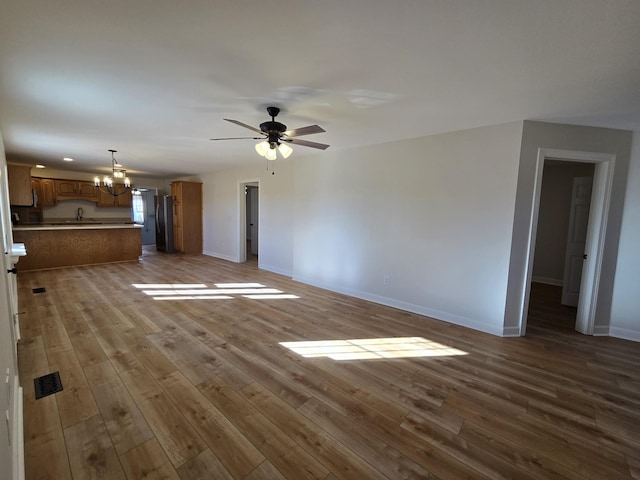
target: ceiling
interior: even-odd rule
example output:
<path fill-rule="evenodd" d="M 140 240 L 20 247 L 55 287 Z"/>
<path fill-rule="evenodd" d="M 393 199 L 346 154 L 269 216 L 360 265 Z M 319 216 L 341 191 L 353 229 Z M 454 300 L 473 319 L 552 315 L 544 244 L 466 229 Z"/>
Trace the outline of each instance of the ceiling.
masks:
<path fill-rule="evenodd" d="M 303 138 L 332 145 L 324 152 L 294 145 L 292 160 L 298 155 L 330 156 L 332 151 L 491 124 L 527 119 L 640 130 L 640 2 L 636 0 L 326 0 L 320 1 L 176 0 L 3 0 L 0 18 L 0 124 L 8 162 L 42 163 L 50 168 L 104 171 L 111 164 L 108 149 L 119 150 L 115 157 L 134 175 L 166 178 L 210 172 L 234 165 L 261 163 L 251 140 L 209 141 L 210 137 L 252 136 L 250 131 L 222 119 L 231 118 L 256 126 L 269 119 L 265 106 L 276 105 L 284 110 L 277 119 L 291 128 L 319 124 L 328 132 Z M 75 162 L 64 163 L 62 157 L 73 157 Z"/>

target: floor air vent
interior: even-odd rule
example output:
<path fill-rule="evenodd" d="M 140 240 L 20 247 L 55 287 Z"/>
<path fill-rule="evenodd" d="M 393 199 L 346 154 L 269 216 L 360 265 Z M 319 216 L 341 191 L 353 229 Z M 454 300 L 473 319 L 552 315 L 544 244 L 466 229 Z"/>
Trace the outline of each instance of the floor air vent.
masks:
<path fill-rule="evenodd" d="M 44 293 L 46 292 L 46 288 L 42 287 L 38 287 L 40 288 L 36 288 L 32 289 L 33 294 Z"/>
<path fill-rule="evenodd" d="M 55 372 L 34 379 L 35 395 L 36 400 L 55 393 L 62 391 L 63 389 L 59 374 L 59 372 Z"/>

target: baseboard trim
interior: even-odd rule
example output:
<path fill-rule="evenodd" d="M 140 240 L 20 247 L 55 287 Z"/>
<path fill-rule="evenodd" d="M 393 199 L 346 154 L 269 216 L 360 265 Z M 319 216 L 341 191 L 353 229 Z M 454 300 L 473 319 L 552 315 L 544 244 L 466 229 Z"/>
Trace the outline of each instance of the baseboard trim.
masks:
<path fill-rule="evenodd" d="M 640 332 L 636 330 L 632 330 L 614 327 L 609 327 L 609 336 L 627 340 L 638 342 L 640 342 Z"/>
<path fill-rule="evenodd" d="M 270 272 L 285 276 L 291 278 L 293 273 L 289 270 L 284 269 L 277 267 L 269 265 L 261 264 L 259 262 L 259 268 Z"/>
<path fill-rule="evenodd" d="M 210 251 L 203 251 L 203 254 L 209 256 L 225 260 L 236 263 L 239 263 L 239 258 L 235 257 L 233 257 L 223 254 Z"/>
<path fill-rule="evenodd" d="M 291 278 L 293 273 L 289 270 L 269 265 L 258 263 L 258 268 L 274 273 L 282 275 Z M 226 255 L 210 251 L 203 251 L 203 254 L 209 256 L 217 258 L 235 263 L 240 263 L 239 258 L 233 257 Z"/>
<path fill-rule="evenodd" d="M 503 333 L 502 326 L 498 327 L 447 312 L 409 303 L 363 291 L 340 288 L 334 286 L 321 283 L 308 278 L 295 276 L 293 280 L 316 287 L 342 294 L 405 311 L 425 316 L 437 320 L 461 326 L 493 335 L 502 337 Z"/>
<path fill-rule="evenodd" d="M 532 282 L 539 283 L 556 286 L 562 286 L 564 282 L 560 279 L 556 279 L 544 277 L 534 276 L 532 278 Z"/>
<path fill-rule="evenodd" d="M 510 327 L 504 327 L 503 330 L 502 336 L 505 337 L 520 337 L 521 335 L 519 326 L 514 326 Z"/>
<path fill-rule="evenodd" d="M 601 326 L 595 325 L 593 331 L 593 335 L 596 336 L 610 336 L 610 327 L 608 326 Z"/>

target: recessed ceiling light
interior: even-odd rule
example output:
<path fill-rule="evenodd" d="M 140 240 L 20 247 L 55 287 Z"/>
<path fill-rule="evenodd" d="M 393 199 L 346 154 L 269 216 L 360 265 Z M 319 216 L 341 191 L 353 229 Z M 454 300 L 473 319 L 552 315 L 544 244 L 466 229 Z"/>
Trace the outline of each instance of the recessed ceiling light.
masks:
<path fill-rule="evenodd" d="M 41 168 L 39 169 L 46 168 L 45 165 L 40 164 L 36 164 L 36 168 Z"/>
<path fill-rule="evenodd" d="M 64 156 L 63 160 L 69 162 L 73 161 L 73 158 L 65 157 Z"/>

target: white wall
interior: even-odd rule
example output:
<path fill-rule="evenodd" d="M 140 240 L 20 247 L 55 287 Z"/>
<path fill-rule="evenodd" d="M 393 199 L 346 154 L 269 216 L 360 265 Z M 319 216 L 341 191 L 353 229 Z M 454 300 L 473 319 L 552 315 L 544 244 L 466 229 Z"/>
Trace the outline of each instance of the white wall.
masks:
<path fill-rule="evenodd" d="M 640 131 L 633 134 L 631 161 L 628 175 L 617 262 L 612 301 L 610 335 L 640 341 L 640 198 Z"/>
<path fill-rule="evenodd" d="M 597 321 L 608 321 L 611 312 L 612 333 L 639 332 L 637 278 L 638 199 L 640 195 L 640 148 L 636 139 L 620 252 L 620 260 L 616 261 L 630 150 L 631 132 L 524 121 L 351 150 L 328 150 L 317 156 L 298 151 L 287 161 L 278 160 L 276 176 L 270 175 L 259 160 L 254 166 L 183 179 L 204 182 L 204 249 L 207 254 L 234 261 L 239 259 L 241 198 L 240 183 L 256 181 L 260 182 L 260 267 L 287 275 L 304 282 L 500 335 L 516 335 L 520 329 L 512 314 L 525 288 L 521 276 L 526 263 L 526 241 L 533 190 L 537 149 L 543 147 L 617 154 Z M 613 277 L 617 261 L 619 270 L 613 292 Z"/>
<path fill-rule="evenodd" d="M 619 130 L 525 121 L 523 131 L 514 222 L 507 302 L 505 313 L 505 334 L 518 334 L 520 327 L 520 316 L 523 297 L 527 287 L 525 277 L 528 255 L 529 236 L 538 149 L 543 148 L 615 154 L 616 158 L 608 219 L 594 326 L 594 330 L 601 334 L 606 334 L 609 329 L 614 278 L 618 252 L 618 248 L 631 146 L 631 132 Z"/>
<path fill-rule="evenodd" d="M 522 122 L 517 122 L 344 151 L 325 151 L 323 155 L 297 159 L 295 165 L 296 207 L 294 246 L 294 279 L 496 334 L 502 333 Z M 388 274 L 389 284 L 385 286 L 384 279 Z"/>
<path fill-rule="evenodd" d="M 259 182 L 259 253 L 258 260 L 260 268 L 291 276 L 293 271 L 293 225 L 295 200 L 293 193 L 293 162 L 300 156 L 298 151 L 287 160 L 277 159 L 275 175 L 266 170 L 264 160 L 256 156 L 255 166 L 236 168 L 183 180 L 203 181 L 203 249 L 205 254 L 237 262 L 240 257 L 240 231 L 242 206 L 244 201 L 244 190 L 239 186 L 243 183 Z"/>

